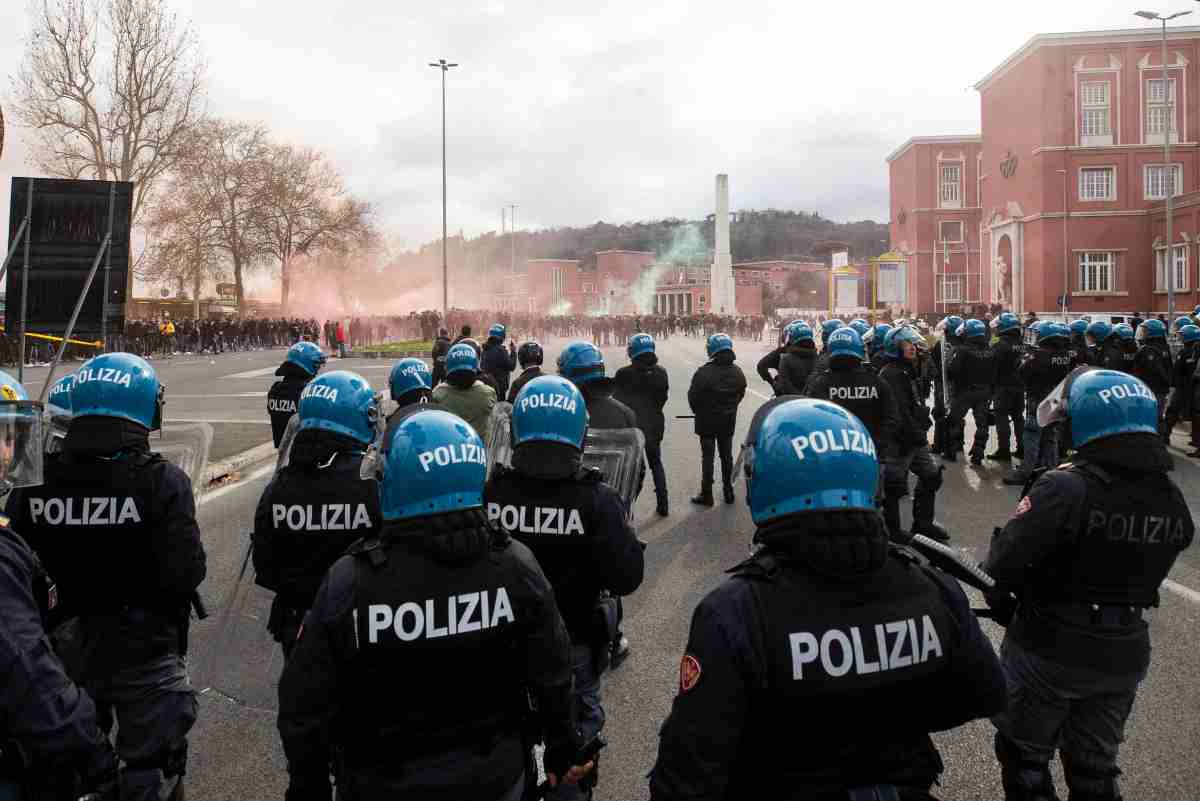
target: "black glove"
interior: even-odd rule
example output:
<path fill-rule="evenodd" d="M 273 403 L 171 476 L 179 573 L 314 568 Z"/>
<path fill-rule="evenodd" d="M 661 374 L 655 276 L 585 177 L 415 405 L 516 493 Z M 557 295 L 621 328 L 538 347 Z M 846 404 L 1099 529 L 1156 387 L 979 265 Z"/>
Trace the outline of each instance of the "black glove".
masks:
<path fill-rule="evenodd" d="M 991 612 L 990 617 L 1001 626 L 1007 627 L 1015 614 L 1018 604 L 1017 600 L 1011 593 L 998 587 L 985 593 L 984 598 Z"/>

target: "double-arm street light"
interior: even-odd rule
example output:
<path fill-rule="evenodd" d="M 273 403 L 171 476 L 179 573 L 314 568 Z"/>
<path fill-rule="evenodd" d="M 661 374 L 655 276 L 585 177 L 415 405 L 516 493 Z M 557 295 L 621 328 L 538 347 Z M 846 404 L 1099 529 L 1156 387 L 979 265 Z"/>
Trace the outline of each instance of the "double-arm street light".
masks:
<path fill-rule="evenodd" d="M 1166 198 L 1165 211 L 1165 239 L 1164 270 L 1167 289 L 1168 311 L 1168 320 L 1173 322 L 1175 315 L 1175 285 L 1176 281 L 1173 251 L 1173 197 L 1175 189 L 1175 172 L 1170 161 L 1170 149 L 1172 133 L 1175 128 L 1177 112 L 1171 97 L 1168 73 L 1166 38 L 1166 28 L 1167 22 L 1192 13 L 1191 11 L 1183 11 L 1164 16 L 1153 11 L 1135 11 L 1135 15 L 1147 20 L 1161 22 L 1162 94 L 1162 104 L 1165 110 L 1162 117 L 1163 137 L 1163 180 Z"/>
<path fill-rule="evenodd" d="M 448 62 L 444 59 L 440 59 L 436 62 L 430 62 L 429 66 L 439 68 L 442 74 L 442 200 L 443 222 L 442 248 L 443 264 L 443 325 L 449 327 L 448 312 L 448 281 L 447 258 L 447 205 L 446 196 L 447 192 L 446 165 L 446 74 L 450 68 L 458 67 L 457 63 Z"/>

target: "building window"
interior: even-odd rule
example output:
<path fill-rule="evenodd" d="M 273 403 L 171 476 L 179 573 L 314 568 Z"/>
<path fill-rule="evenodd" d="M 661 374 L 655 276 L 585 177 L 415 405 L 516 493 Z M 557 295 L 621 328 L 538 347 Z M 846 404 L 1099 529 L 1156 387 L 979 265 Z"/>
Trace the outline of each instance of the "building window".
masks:
<path fill-rule="evenodd" d="M 1174 245 L 1173 250 L 1175 291 L 1188 291 L 1188 262 L 1186 245 Z M 1158 248 L 1155 252 L 1155 291 L 1167 291 L 1165 261 L 1166 248 Z"/>
<path fill-rule="evenodd" d="M 1115 254 L 1111 252 L 1084 252 L 1079 255 L 1080 272 L 1079 291 L 1084 292 L 1111 292 L 1115 290 Z"/>
<path fill-rule="evenodd" d="M 583 282 L 581 285 L 581 292 L 585 294 L 589 294 L 594 292 L 594 285 L 590 282 Z"/>
<path fill-rule="evenodd" d="M 940 168 L 940 208 L 959 208 L 962 204 L 961 180 L 962 172 L 962 163 L 941 163 Z"/>
<path fill-rule="evenodd" d="M 944 275 L 942 279 L 943 287 L 943 303 L 959 303 L 963 302 L 963 282 L 964 276 L 960 275 Z"/>
<path fill-rule="evenodd" d="M 1174 190 L 1173 195 L 1177 196 L 1183 193 L 1182 180 L 1182 166 L 1174 163 L 1169 171 L 1161 164 L 1151 164 L 1145 166 L 1144 181 L 1145 200 L 1160 200 L 1166 198 L 1167 180 L 1168 172 L 1172 173 L 1174 178 Z"/>
<path fill-rule="evenodd" d="M 961 243 L 963 240 L 963 225 L 962 221 L 939 221 L 939 237 L 940 241 L 954 243 Z"/>
<path fill-rule="evenodd" d="M 1082 109 L 1081 130 L 1081 145 L 1112 145 L 1110 82 L 1102 82 L 1084 82 L 1081 86 Z"/>
<path fill-rule="evenodd" d="M 1115 200 L 1115 167 L 1088 167 L 1080 169 L 1079 178 L 1079 197 L 1081 201 L 1108 201 Z"/>
<path fill-rule="evenodd" d="M 1164 133 L 1168 127 L 1172 134 L 1171 141 L 1178 141 L 1176 116 L 1174 112 L 1176 99 L 1176 82 L 1173 78 L 1168 81 L 1168 90 L 1164 94 L 1164 82 L 1162 78 L 1146 80 L 1144 125 L 1146 142 L 1162 142 Z"/>

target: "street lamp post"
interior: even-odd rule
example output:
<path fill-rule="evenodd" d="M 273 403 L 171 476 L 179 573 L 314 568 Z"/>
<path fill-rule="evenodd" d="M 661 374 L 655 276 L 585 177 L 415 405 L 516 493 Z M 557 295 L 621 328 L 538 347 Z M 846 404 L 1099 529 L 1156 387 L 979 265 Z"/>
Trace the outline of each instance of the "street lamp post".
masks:
<path fill-rule="evenodd" d="M 1168 21 L 1190 14 L 1190 10 L 1163 16 L 1155 12 L 1137 11 L 1135 15 L 1148 20 L 1161 22 L 1161 44 L 1163 105 L 1166 109 L 1163 122 L 1163 168 L 1166 199 L 1165 210 L 1165 243 L 1166 247 L 1164 261 L 1168 307 L 1168 320 L 1173 320 L 1175 315 L 1175 277 L 1173 253 L 1173 219 L 1174 171 L 1170 161 L 1170 142 L 1176 116 L 1175 106 L 1171 101 L 1169 86 L 1166 41 L 1166 25 Z"/>
<path fill-rule="evenodd" d="M 446 74 L 450 68 L 458 67 L 457 63 L 448 62 L 444 59 L 440 59 L 436 62 L 430 62 L 429 66 L 441 69 L 442 78 L 442 200 L 443 222 L 442 248 L 443 288 L 443 325 L 449 327 L 448 310 L 448 279 L 447 256 L 447 183 L 446 160 Z"/>

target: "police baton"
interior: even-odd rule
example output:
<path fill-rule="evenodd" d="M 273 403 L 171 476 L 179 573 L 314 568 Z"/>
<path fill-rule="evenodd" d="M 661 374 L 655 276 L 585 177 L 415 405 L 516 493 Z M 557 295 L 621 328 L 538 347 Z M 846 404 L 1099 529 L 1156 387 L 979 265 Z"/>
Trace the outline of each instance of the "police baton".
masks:
<path fill-rule="evenodd" d="M 977 616 L 994 620 L 1002 625 L 1006 625 L 1012 610 L 1006 600 L 997 594 L 1001 594 L 1011 601 L 1009 594 L 998 588 L 995 580 L 980 567 L 967 561 L 958 551 L 920 534 L 914 534 L 906 544 L 926 558 L 933 565 L 957 580 L 982 592 L 991 608 L 982 609 L 976 608 L 971 609 Z M 994 608 L 998 602 L 1003 608 Z"/>

